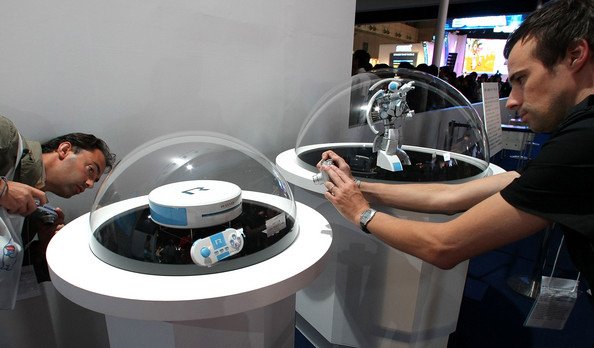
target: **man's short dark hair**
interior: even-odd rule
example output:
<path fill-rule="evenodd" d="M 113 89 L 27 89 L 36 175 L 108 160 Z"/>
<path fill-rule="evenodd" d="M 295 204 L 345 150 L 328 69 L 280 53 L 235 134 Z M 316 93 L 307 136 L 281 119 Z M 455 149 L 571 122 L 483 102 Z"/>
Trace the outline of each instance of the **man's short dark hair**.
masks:
<path fill-rule="evenodd" d="M 516 43 L 532 38 L 536 39 L 536 45 L 533 55 L 549 69 L 563 59 L 568 49 L 579 40 L 583 39 L 587 41 L 590 49 L 594 48 L 594 0 L 554 0 L 547 3 L 527 17 L 520 27 L 509 36 L 504 49 L 504 56 L 507 60 L 512 49 Z"/>
<path fill-rule="evenodd" d="M 81 133 L 70 133 L 52 139 L 42 144 L 42 153 L 48 153 L 56 150 L 61 143 L 66 142 L 70 142 L 72 145 L 75 153 L 81 150 L 93 151 L 99 149 L 103 154 L 105 158 L 106 166 L 105 172 L 109 172 L 115 164 L 116 155 L 110 152 L 108 145 L 101 139 L 91 134 Z"/>

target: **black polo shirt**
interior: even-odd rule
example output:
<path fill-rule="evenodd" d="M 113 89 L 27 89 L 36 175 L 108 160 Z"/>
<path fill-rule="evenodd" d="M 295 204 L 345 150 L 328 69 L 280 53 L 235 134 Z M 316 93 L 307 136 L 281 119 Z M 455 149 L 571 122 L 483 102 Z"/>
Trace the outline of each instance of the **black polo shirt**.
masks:
<path fill-rule="evenodd" d="M 551 135 L 549 140 L 543 145 L 539 154 L 520 171 L 522 175 L 501 191 L 501 195 L 509 203 L 520 210 L 557 222 L 562 228 L 570 255 L 577 269 L 581 271 L 591 287 L 594 287 L 594 94 L 573 108 L 565 119 Z"/>

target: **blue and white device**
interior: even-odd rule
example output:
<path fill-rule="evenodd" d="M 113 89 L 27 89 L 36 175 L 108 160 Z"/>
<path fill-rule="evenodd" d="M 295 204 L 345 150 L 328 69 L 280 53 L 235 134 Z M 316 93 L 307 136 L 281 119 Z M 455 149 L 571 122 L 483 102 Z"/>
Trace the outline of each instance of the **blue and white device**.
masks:
<path fill-rule="evenodd" d="M 236 254 L 240 252 L 244 245 L 244 240 L 243 229 L 236 230 L 232 228 L 228 228 L 223 231 L 212 235 L 206 238 L 196 240 L 193 244 L 191 248 L 190 254 L 193 261 L 197 265 L 209 267 L 220 261 Z"/>
<path fill-rule="evenodd" d="M 212 180 L 195 180 L 174 183 L 165 185 L 152 190 L 148 195 L 150 214 L 151 219 L 156 223 L 163 226 L 175 228 L 200 228 L 212 226 L 228 222 L 239 216 L 242 212 L 242 191 L 237 185 L 228 182 Z"/>

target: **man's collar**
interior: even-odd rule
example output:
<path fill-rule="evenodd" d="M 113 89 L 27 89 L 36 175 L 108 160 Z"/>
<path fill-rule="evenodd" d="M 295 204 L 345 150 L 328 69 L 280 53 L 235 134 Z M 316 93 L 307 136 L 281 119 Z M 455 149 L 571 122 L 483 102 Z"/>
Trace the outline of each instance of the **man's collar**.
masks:
<path fill-rule="evenodd" d="M 589 96 L 569 110 L 569 115 L 573 115 L 581 111 L 583 111 L 593 106 L 594 106 L 594 94 Z"/>

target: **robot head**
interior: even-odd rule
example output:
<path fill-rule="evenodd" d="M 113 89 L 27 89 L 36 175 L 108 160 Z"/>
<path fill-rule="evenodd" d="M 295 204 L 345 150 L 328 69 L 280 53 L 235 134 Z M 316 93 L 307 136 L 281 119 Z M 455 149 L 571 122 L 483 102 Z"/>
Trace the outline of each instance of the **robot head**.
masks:
<path fill-rule="evenodd" d="M 399 83 L 395 81 L 391 81 L 388 85 L 388 89 L 390 92 L 394 92 L 397 91 L 400 86 L 400 84 Z"/>

